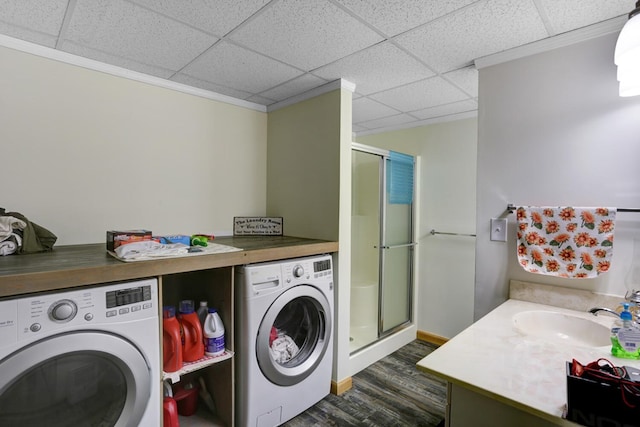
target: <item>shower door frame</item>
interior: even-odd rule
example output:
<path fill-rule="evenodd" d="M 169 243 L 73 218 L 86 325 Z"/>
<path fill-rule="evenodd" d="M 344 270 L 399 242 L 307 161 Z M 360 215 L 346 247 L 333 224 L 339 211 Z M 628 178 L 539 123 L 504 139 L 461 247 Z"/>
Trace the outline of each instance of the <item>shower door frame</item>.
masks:
<path fill-rule="evenodd" d="M 388 336 L 393 334 L 409 325 L 413 322 L 414 285 L 415 253 L 414 249 L 417 244 L 414 234 L 415 204 L 415 188 L 410 210 L 410 220 L 409 229 L 410 242 L 405 244 L 395 245 L 390 246 L 386 244 L 386 224 L 387 214 L 386 210 L 387 200 L 386 182 L 387 183 L 386 175 L 387 162 L 390 157 L 390 151 L 354 142 L 352 142 L 351 149 L 369 154 L 380 156 L 381 160 L 379 164 L 379 175 L 380 209 L 379 216 L 380 222 L 379 239 L 378 246 L 374 247 L 378 250 L 379 267 L 378 270 L 378 319 L 377 338 L 373 341 L 356 350 L 353 354 L 358 352 Z M 385 251 L 402 247 L 410 247 L 408 280 L 407 289 L 407 320 L 386 330 L 384 328 L 384 285 Z"/>

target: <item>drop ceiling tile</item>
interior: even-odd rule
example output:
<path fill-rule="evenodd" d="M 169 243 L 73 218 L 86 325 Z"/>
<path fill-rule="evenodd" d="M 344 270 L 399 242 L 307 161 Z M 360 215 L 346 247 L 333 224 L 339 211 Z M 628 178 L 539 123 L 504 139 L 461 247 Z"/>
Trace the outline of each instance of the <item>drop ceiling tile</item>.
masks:
<path fill-rule="evenodd" d="M 478 97 L 478 79 L 479 77 L 477 69 L 474 67 L 468 67 L 456 70 L 455 70 L 442 75 L 457 85 L 468 94 L 473 97 Z"/>
<path fill-rule="evenodd" d="M 55 47 L 58 37 L 23 28 L 0 22 L 0 34 L 48 47 L 53 48 Z"/>
<path fill-rule="evenodd" d="M 384 104 L 404 112 L 419 110 L 439 105 L 463 100 L 469 98 L 463 92 L 440 77 L 433 77 L 428 79 L 383 92 L 371 95 L 370 97 Z"/>
<path fill-rule="evenodd" d="M 244 99 L 252 95 L 251 93 L 223 86 L 213 83 L 201 80 L 184 74 L 179 73 L 173 76 L 172 76 L 170 80 L 190 86 L 206 90 L 240 99 Z"/>
<path fill-rule="evenodd" d="M 340 8 L 326 0 L 282 0 L 266 8 L 257 16 L 229 36 L 233 40 L 249 48 L 307 71 L 317 68 L 381 41 L 382 37 Z"/>
<path fill-rule="evenodd" d="M 432 71 L 415 59 L 391 43 L 382 43 L 361 51 L 323 67 L 316 69 L 313 73 L 328 80 L 343 78 L 356 84 L 357 91 L 366 95 L 429 77 L 435 75 Z"/>
<path fill-rule="evenodd" d="M 267 106 L 276 102 L 277 101 L 267 98 L 258 95 L 254 95 L 247 98 L 245 99 L 248 101 Z"/>
<path fill-rule="evenodd" d="M 340 3 L 387 35 L 393 36 L 435 19 L 471 3 L 478 0 L 460 0 L 438 1 L 410 0 L 371 0 L 367 1 L 359 0 L 336 0 Z"/>
<path fill-rule="evenodd" d="M 474 59 L 538 40 L 549 36 L 532 0 L 482 0 L 417 29 L 399 36 L 395 40 L 406 49 L 412 52 L 437 71 L 444 72 L 468 66 Z"/>
<path fill-rule="evenodd" d="M 417 117 L 422 120 L 427 119 L 445 116 L 448 115 L 472 111 L 476 111 L 478 107 L 477 103 L 472 100 L 467 100 L 463 101 L 451 103 L 412 112 L 411 115 Z"/>
<path fill-rule="evenodd" d="M 131 59 L 111 55 L 101 51 L 85 47 L 69 41 L 64 41 L 60 49 L 60 50 L 82 57 L 92 59 L 104 63 L 162 78 L 169 78 L 175 71 L 139 62 Z"/>
<path fill-rule="evenodd" d="M 299 76 L 302 72 L 294 68 L 230 43 L 222 41 L 206 52 L 193 62 L 184 68 L 181 72 L 190 76 L 203 80 L 216 83 L 224 86 L 256 94 Z"/>
<path fill-rule="evenodd" d="M 134 3 L 138 4 L 215 35 L 222 36 L 240 24 L 270 1 L 268 0 L 184 0 L 179 1 L 171 0 L 133 0 Z"/>
<path fill-rule="evenodd" d="M 354 124 L 352 127 L 352 132 L 357 132 L 355 133 L 362 132 L 370 129 L 363 126 Z"/>
<path fill-rule="evenodd" d="M 77 3 L 65 37 L 70 41 L 88 48 L 135 61 L 177 71 L 218 40 L 212 36 L 188 26 L 169 19 L 159 14 L 133 4 L 120 0 L 84 0 Z"/>
<path fill-rule="evenodd" d="M 614 1 L 590 0 L 538 0 L 552 27 L 556 34 L 563 33 L 578 28 L 586 26 L 622 15 L 627 14 L 634 9 L 634 0 Z"/>
<path fill-rule="evenodd" d="M 352 121 L 355 123 L 359 123 L 387 116 L 395 115 L 400 112 L 368 98 L 363 97 L 352 101 Z"/>
<path fill-rule="evenodd" d="M 407 114 L 398 114 L 396 115 L 382 118 L 370 121 L 358 123 L 361 125 L 369 128 L 370 129 L 376 129 L 397 126 L 409 123 L 419 121 L 415 118 Z"/>
<path fill-rule="evenodd" d="M 283 84 L 263 92 L 259 95 L 278 101 L 280 101 L 302 93 L 327 83 L 327 81 L 311 74 L 307 73 L 303 75 Z"/>
<path fill-rule="evenodd" d="M 37 0 L 0 0 L 0 21 L 22 30 L 32 30 L 38 33 L 43 33 L 48 35 L 57 37 L 59 33 L 65 14 L 67 8 L 68 0 L 49 0 L 45 1 Z"/>

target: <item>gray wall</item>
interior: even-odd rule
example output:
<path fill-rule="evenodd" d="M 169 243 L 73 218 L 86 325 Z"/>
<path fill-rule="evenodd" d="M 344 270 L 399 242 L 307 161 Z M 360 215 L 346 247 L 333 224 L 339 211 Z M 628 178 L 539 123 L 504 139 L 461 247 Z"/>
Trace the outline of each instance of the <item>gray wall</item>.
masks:
<path fill-rule="evenodd" d="M 542 205 L 606 206 L 640 208 L 640 98 L 619 98 L 613 56 L 617 33 L 547 52 L 481 69 L 479 73 L 479 139 L 478 144 L 476 278 L 475 301 L 475 319 L 479 318 L 504 301 L 508 295 L 508 280 L 513 279 L 586 289 L 617 295 L 625 294 L 624 277 L 630 265 L 633 238 L 640 234 L 640 213 L 618 215 L 611 272 L 594 279 L 571 280 L 527 273 L 515 261 L 515 217 L 509 214 L 508 243 L 492 242 L 489 238 L 489 218 L 504 215 L 507 204 Z"/>

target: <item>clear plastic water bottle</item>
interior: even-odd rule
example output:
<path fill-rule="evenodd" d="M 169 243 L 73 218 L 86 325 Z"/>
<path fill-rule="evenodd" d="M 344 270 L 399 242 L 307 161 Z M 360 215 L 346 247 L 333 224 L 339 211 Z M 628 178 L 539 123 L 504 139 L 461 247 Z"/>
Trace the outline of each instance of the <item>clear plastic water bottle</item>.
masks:
<path fill-rule="evenodd" d="M 204 325 L 205 354 L 209 356 L 217 356 L 225 352 L 225 333 L 224 326 L 220 317 L 215 308 L 209 308 L 207 316 Z"/>

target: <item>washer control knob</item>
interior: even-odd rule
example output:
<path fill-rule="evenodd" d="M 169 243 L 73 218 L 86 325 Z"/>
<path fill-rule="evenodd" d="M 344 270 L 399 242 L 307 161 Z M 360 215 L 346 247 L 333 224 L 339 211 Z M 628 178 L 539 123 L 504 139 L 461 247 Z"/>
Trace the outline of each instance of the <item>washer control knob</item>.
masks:
<path fill-rule="evenodd" d="M 58 322 L 66 322 L 72 320 L 75 316 L 77 312 L 77 306 L 74 301 L 68 300 L 61 300 L 56 302 L 50 307 L 49 311 L 49 315 L 52 320 Z"/>
<path fill-rule="evenodd" d="M 304 274 L 304 268 L 300 265 L 296 265 L 293 269 L 293 273 L 294 277 L 299 278 L 303 276 Z"/>

